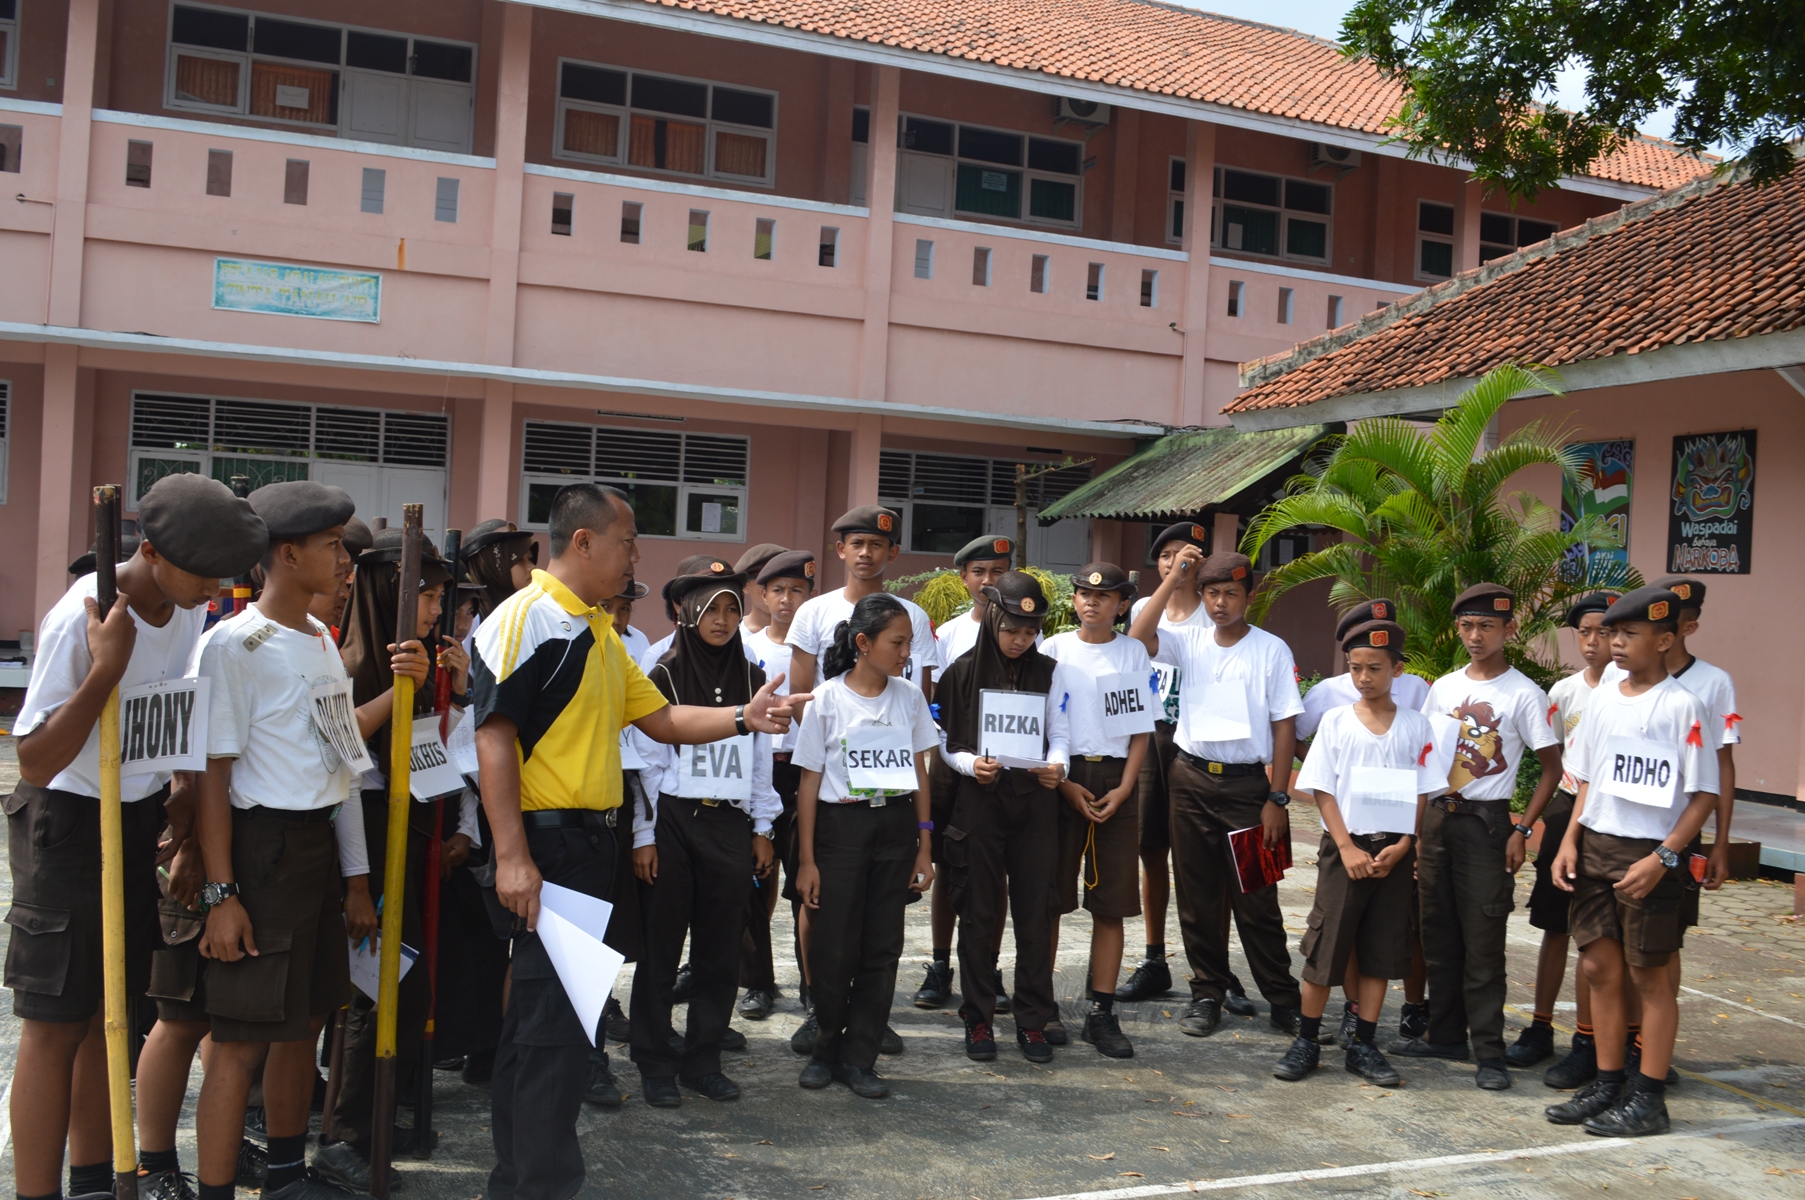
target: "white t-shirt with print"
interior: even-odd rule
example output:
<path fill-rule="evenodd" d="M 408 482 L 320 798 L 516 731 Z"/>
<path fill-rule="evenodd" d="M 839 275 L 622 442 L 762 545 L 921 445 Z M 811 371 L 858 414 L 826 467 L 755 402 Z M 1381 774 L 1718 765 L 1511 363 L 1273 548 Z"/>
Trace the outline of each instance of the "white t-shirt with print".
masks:
<path fill-rule="evenodd" d="M 815 656 L 819 680 L 825 651 L 831 646 L 839 624 L 851 618 L 856 603 L 846 598 L 844 589 L 836 589 L 808 599 L 798 610 L 792 622 L 787 640 L 794 649 Z M 910 615 L 912 625 L 911 656 L 904 668 L 904 680 L 920 688 L 926 671 L 932 669 L 937 675 L 943 667 L 931 620 L 923 609 L 908 600 L 896 597 Z"/>
<path fill-rule="evenodd" d="M 1353 773 L 1356 767 L 1374 767 L 1411 770 L 1416 776 L 1416 792 L 1422 796 L 1440 789 L 1442 783 L 1429 763 L 1433 748 L 1432 730 L 1426 717 L 1421 712 L 1399 706 L 1384 737 L 1375 735 L 1365 726 L 1351 704 L 1331 709 L 1320 721 L 1315 740 L 1294 785 L 1297 790 L 1328 793 L 1336 797 L 1345 820 Z M 1350 827 L 1349 834 L 1369 836 L 1382 831 Z"/>
<path fill-rule="evenodd" d="M 1273 753 L 1272 723 L 1303 712 L 1294 659 L 1288 646 L 1279 638 L 1253 625 L 1234 646 L 1223 647 L 1217 640 L 1217 626 L 1206 618 L 1203 625 L 1191 622 L 1159 630 L 1159 653 L 1154 660 L 1179 667 L 1182 679 L 1175 743 L 1185 752 L 1208 760 L 1234 764 L 1268 763 Z M 1243 688 L 1250 737 L 1225 741 L 1203 741 L 1193 737 L 1188 727 L 1190 710 L 1214 684 L 1238 684 Z"/>
<path fill-rule="evenodd" d="M 650 649 L 651 644 L 646 635 L 635 627 L 629 625 L 624 633 L 618 634 L 629 657 L 636 662 Z"/>
<path fill-rule="evenodd" d="M 1319 681 L 1303 697 L 1304 712 L 1297 719 L 1297 738 L 1301 741 L 1314 737 L 1323 718 L 1330 710 L 1355 703 L 1360 697 L 1348 673 Z M 1418 676 L 1405 671 L 1394 679 L 1390 690 L 1393 701 L 1398 707 L 1420 711 L 1429 691 L 1429 683 Z"/>
<path fill-rule="evenodd" d="M 1601 684 L 1593 694 L 1568 757 L 1569 770 L 1588 785 L 1580 824 L 1588 829 L 1621 837 L 1663 839 L 1670 834 L 1693 794 L 1717 791 L 1719 780 L 1716 752 L 1706 752 L 1702 730 L 1708 714 L 1698 698 L 1670 677 L 1636 697 L 1624 696 L 1619 683 Z M 1672 755 L 1678 770 L 1669 805 L 1663 808 L 1628 800 L 1610 791 L 1617 750 L 1624 748 L 1625 738 L 1651 742 Z"/>
<path fill-rule="evenodd" d="M 1733 680 L 1727 672 L 1695 656 L 1690 666 L 1672 678 L 1702 701 L 1708 718 L 1704 727 L 1713 739 L 1713 749 L 1740 744 L 1740 736 L 1737 727 L 1743 718 L 1737 711 Z M 1601 685 L 1620 682 L 1627 674 L 1613 662 L 1606 665 L 1601 675 Z"/>
<path fill-rule="evenodd" d="M 1572 746 L 1587 705 L 1595 689 L 1587 683 L 1583 669 L 1560 680 L 1547 692 L 1554 707 L 1558 733 L 1562 736 L 1564 755 Z M 1577 782 L 1564 758 L 1560 789 L 1572 794 L 1577 794 Z M 1605 671 L 1609 671 L 1612 664 L 1607 664 Z"/>
<path fill-rule="evenodd" d="M 97 577 L 93 573 L 79 578 L 45 616 L 39 631 L 29 685 L 12 732 L 19 738 L 39 728 L 85 681 L 93 661 L 87 642 L 86 600 L 96 598 Z M 188 610 L 177 607 L 162 628 L 150 625 L 132 610 L 136 630 L 131 657 L 119 684 L 121 689 L 190 675 L 207 614 L 205 605 Z M 48 788 L 99 798 L 99 727 L 97 721 L 75 759 L 51 780 Z M 169 771 L 121 773 L 121 800 L 132 803 L 159 791 L 172 778 Z"/>
<path fill-rule="evenodd" d="M 1442 677 L 1433 684 L 1421 711 L 1432 718 L 1438 714 L 1455 718 L 1460 725 L 1455 756 L 1446 781 L 1436 792 L 1456 791 L 1468 800 L 1508 800 L 1514 795 L 1518 770 L 1526 746 L 1535 751 L 1561 744 L 1553 725 L 1553 706 L 1545 692 L 1513 666 L 1494 680 L 1475 680 L 1463 668 Z"/>
<path fill-rule="evenodd" d="M 922 690 L 897 677 L 888 678 L 884 692 L 872 699 L 853 691 L 843 674 L 817 686 L 800 722 L 792 763 L 801 768 L 821 773 L 819 800 L 825 803 L 844 803 L 863 798 L 852 794 L 842 741 L 851 728 L 872 725 L 910 729 L 912 750 L 917 756 L 939 745 L 939 733 Z"/>
<path fill-rule="evenodd" d="M 1041 652 L 1057 661 L 1050 692 L 1049 741 L 1056 744 L 1063 732 L 1066 749 L 1055 761 L 1069 762 L 1070 756 L 1127 757 L 1131 736 L 1110 737 L 1104 730 L 1101 681 L 1113 675 L 1127 675 L 1138 681 L 1152 703 L 1150 678 L 1155 674 L 1142 642 L 1117 632 L 1111 642 L 1100 644 L 1084 642 L 1076 630 L 1061 633 L 1047 640 Z"/>

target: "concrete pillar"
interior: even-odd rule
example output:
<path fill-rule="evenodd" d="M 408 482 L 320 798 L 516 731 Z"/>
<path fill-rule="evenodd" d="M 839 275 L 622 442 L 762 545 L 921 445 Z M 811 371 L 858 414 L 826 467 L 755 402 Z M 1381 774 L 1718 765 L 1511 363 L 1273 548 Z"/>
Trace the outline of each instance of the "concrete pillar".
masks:
<path fill-rule="evenodd" d="M 1113 133 L 1115 141 L 1112 159 L 1112 184 L 1109 237 L 1118 242 L 1133 243 L 1137 203 L 1137 185 L 1140 171 L 1139 150 L 1140 116 L 1138 110 L 1127 108 L 1116 108 Z"/>
<path fill-rule="evenodd" d="M 513 365 L 520 248 L 531 43 L 535 8 L 524 4 L 505 5 L 497 106 L 493 218 L 485 362 Z"/>
<path fill-rule="evenodd" d="M 852 129 L 857 65 L 848 59 L 834 58 L 828 61 L 825 88 L 826 129 L 822 169 L 822 197 L 830 203 L 848 203 L 851 195 Z"/>
<path fill-rule="evenodd" d="M 873 67 L 873 89 L 867 162 L 866 197 L 869 210 L 866 252 L 866 299 L 860 363 L 859 398 L 881 402 L 886 394 L 890 296 L 893 252 L 893 220 L 897 162 L 896 134 L 900 94 L 900 68 L 889 66 Z M 874 456 L 871 501 L 875 502 L 875 460 Z"/>
<path fill-rule="evenodd" d="M 1480 266 L 1479 251 L 1481 205 L 1484 193 L 1484 185 L 1476 181 L 1466 181 L 1458 193 L 1455 211 L 1454 268 L 1456 275 Z"/>
<path fill-rule="evenodd" d="M 1412 277 L 1414 269 L 1400 269 L 1396 253 L 1398 214 L 1396 207 L 1398 160 L 1389 156 L 1373 155 L 1374 200 L 1371 237 L 1371 277 L 1383 280 Z M 1364 314 L 1352 311 L 1351 306 L 1343 315 L 1344 322 L 1355 320 Z M 1414 228 L 1415 215 L 1412 211 L 1411 221 Z"/>
<path fill-rule="evenodd" d="M 68 588 L 67 564 L 90 543 L 91 533 L 86 524 L 90 508 L 83 502 L 88 484 L 92 396 L 81 385 L 77 347 L 51 343 L 45 347 L 43 396 L 42 400 L 34 605 L 34 622 L 39 621 Z"/>
<path fill-rule="evenodd" d="M 473 523 L 496 518 L 520 520 L 516 514 L 517 496 L 513 434 L 515 423 L 513 411 L 514 385 L 504 381 L 487 381 L 483 401 L 477 476 L 477 514 Z"/>
<path fill-rule="evenodd" d="M 855 418 L 856 423 L 851 435 L 848 480 L 848 508 L 878 503 L 879 487 L 879 469 L 883 422 L 881 416 L 874 414 L 864 414 Z"/>
<path fill-rule="evenodd" d="M 840 514 L 827 512 L 831 505 L 826 472 L 805 470 L 805 465 L 828 462 L 830 434 L 827 430 L 807 427 L 796 430 L 799 469 L 795 478 L 794 509 L 794 530 L 790 543 L 793 548 L 810 550 L 817 557 L 817 583 L 822 579 L 822 570 L 832 557 L 831 541 L 826 536 L 828 517 Z"/>
<path fill-rule="evenodd" d="M 69 0 L 63 85 L 63 105 L 59 132 L 58 169 L 46 322 L 54 326 L 80 327 L 86 201 L 90 162 L 91 126 L 99 29 L 101 22 L 101 0 Z M 40 540 L 40 554 L 45 553 L 45 544 Z"/>
<path fill-rule="evenodd" d="M 1183 360 L 1181 389 L 1174 415 L 1177 426 L 1196 426 L 1205 422 L 1204 391 L 1209 298 L 1209 250 L 1210 208 L 1217 128 L 1211 123 L 1192 121 L 1187 122 L 1186 179 L 1183 246 L 1189 258 L 1185 270 L 1184 306 L 1179 326 L 1183 336 Z"/>

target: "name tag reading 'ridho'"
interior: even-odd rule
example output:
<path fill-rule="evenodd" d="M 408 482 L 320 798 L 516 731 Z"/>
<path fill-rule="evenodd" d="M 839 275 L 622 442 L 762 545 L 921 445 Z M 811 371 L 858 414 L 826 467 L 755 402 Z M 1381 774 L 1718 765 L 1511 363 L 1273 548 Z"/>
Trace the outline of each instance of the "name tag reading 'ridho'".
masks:
<path fill-rule="evenodd" d="M 889 795 L 914 791 L 918 787 L 910 727 L 866 725 L 847 730 L 843 745 L 849 787 L 855 792 L 877 792 Z"/>
<path fill-rule="evenodd" d="M 190 677 L 154 682 L 120 690 L 120 761 L 122 769 L 130 772 L 192 770 L 206 770 L 205 756 L 209 686 L 208 678 Z"/>
<path fill-rule="evenodd" d="M 1660 744 L 1637 738 L 1613 737 L 1607 740 L 1605 748 L 1605 778 L 1598 783 L 1600 790 L 1630 802 L 1660 808 L 1671 808 L 1675 795 L 1675 787 L 1680 774 L 1673 750 Z"/>

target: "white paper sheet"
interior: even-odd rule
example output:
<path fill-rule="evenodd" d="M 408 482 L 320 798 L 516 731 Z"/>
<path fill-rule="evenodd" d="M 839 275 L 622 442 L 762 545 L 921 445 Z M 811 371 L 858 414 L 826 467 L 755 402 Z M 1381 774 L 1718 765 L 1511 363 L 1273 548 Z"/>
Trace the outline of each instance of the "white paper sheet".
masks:
<path fill-rule="evenodd" d="M 1049 764 L 1049 760 L 1019 757 L 1012 755 L 999 753 L 992 756 L 1003 768 L 1032 770 L 1046 768 Z"/>
<path fill-rule="evenodd" d="M 313 722 L 320 735 L 326 739 L 341 761 L 354 772 L 359 774 L 374 769 L 375 765 L 369 755 L 356 719 L 351 683 L 348 679 L 309 687 L 309 698 Z"/>
<path fill-rule="evenodd" d="M 867 725 L 850 728 L 843 740 L 843 751 L 850 787 L 856 793 L 870 792 L 901 793 L 913 791 L 917 785 L 914 755 L 910 744 L 912 729 L 907 726 L 888 726 Z"/>
<path fill-rule="evenodd" d="M 152 682 L 120 690 L 121 770 L 126 773 L 206 769 L 207 726 L 210 678 L 204 677 L 186 677 Z"/>
<path fill-rule="evenodd" d="M 425 802 L 450 793 L 461 791 L 464 785 L 462 775 L 439 736 L 437 714 L 416 717 L 413 725 L 409 781 L 410 791 L 415 800 Z"/>
<path fill-rule="evenodd" d="M 1352 769 L 1347 798 L 1341 799 L 1344 821 L 1350 830 L 1414 834 L 1417 815 L 1416 771 L 1407 769 L 1366 766 L 1357 766 Z"/>
<path fill-rule="evenodd" d="M 624 956 L 603 942 L 613 905 L 594 897 L 548 882 L 542 884 L 537 932 L 592 1045 L 600 1016 L 624 961 Z"/>
<path fill-rule="evenodd" d="M 678 797 L 729 800 L 743 803 L 750 800 L 754 748 L 753 735 L 745 734 L 710 743 L 678 746 Z"/>
<path fill-rule="evenodd" d="M 380 934 L 372 934 L 366 946 L 348 939 L 351 981 L 361 992 L 374 1002 L 378 999 L 380 980 Z M 401 948 L 399 978 L 404 978 L 416 961 L 419 952 L 404 943 Z M 371 953 L 372 946 L 376 949 L 377 953 Z"/>
<path fill-rule="evenodd" d="M 1046 693 L 1016 692 L 985 688 L 981 693 L 980 752 L 1000 758 L 1008 754 L 1023 759 L 1039 759 L 1045 752 L 1045 720 L 1047 697 Z"/>
<path fill-rule="evenodd" d="M 1109 737 L 1128 737 L 1153 731 L 1157 700 L 1149 685 L 1153 676 L 1125 672 L 1105 675 L 1097 679 L 1102 712 L 1102 728 Z"/>
<path fill-rule="evenodd" d="M 1238 678 L 1199 684 L 1194 680 L 1185 688 L 1183 709 L 1188 735 L 1195 742 L 1229 742 L 1245 740 L 1252 736 L 1246 687 Z"/>
<path fill-rule="evenodd" d="M 1674 748 L 1644 739 L 1614 736 L 1607 739 L 1601 769 L 1595 774 L 1592 784 L 1600 791 L 1633 803 L 1664 809 L 1673 806 L 1680 772 Z"/>

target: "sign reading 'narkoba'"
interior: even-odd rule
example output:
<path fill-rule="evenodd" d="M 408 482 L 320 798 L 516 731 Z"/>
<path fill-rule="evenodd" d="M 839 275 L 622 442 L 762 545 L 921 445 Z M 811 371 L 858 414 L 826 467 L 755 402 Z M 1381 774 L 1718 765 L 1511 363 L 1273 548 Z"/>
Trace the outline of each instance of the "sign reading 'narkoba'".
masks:
<path fill-rule="evenodd" d="M 1677 574 L 1749 574 L 1751 569 L 1753 498 L 1757 433 L 1753 429 L 1726 433 L 1675 436 L 1674 450 L 1667 571 Z"/>

